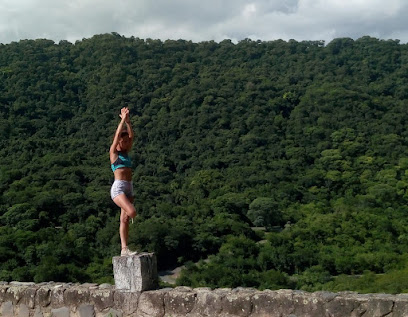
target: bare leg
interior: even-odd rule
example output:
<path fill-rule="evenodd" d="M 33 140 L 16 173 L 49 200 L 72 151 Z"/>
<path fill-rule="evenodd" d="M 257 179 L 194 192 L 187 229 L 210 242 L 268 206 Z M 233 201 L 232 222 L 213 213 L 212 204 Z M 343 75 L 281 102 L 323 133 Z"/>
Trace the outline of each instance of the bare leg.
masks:
<path fill-rule="evenodd" d="M 136 216 L 136 212 L 135 208 L 132 203 L 133 201 L 133 196 L 130 201 L 125 194 L 120 194 L 114 198 L 114 203 L 121 207 L 120 224 L 119 233 L 120 231 L 121 245 L 122 249 L 126 247 L 127 247 L 128 238 L 129 224 L 129 220 L 130 218 L 134 218 Z"/>
<path fill-rule="evenodd" d="M 126 247 L 127 247 L 128 236 L 129 224 L 129 217 L 124 210 L 125 209 L 121 209 L 120 221 L 120 225 L 119 230 L 121 242 L 121 247 L 122 249 Z"/>

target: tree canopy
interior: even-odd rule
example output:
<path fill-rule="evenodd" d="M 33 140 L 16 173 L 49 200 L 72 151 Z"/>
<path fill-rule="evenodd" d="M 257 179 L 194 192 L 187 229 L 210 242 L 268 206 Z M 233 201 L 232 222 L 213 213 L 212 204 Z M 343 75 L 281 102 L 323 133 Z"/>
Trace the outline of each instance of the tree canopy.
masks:
<path fill-rule="evenodd" d="M 131 244 L 138 249 L 156 252 L 160 269 L 186 264 L 178 284 L 217 287 L 248 286 L 262 288 L 292 287 L 310 290 L 351 288 L 362 291 L 408 291 L 408 285 L 385 285 L 375 274 L 390 274 L 396 282 L 407 270 L 408 226 L 408 132 L 404 123 L 408 121 L 408 46 L 397 41 L 363 37 L 357 40 L 338 38 L 327 44 L 321 41 L 254 41 L 247 39 L 234 44 L 231 40 L 199 42 L 129 38 L 114 33 L 99 35 L 73 43 L 62 41 L 58 43 L 44 39 L 15 42 L 0 47 L 0 280 L 112 282 L 111 257 L 119 252 L 118 209 L 110 199 L 109 191 L 113 178 L 109 162 L 108 149 L 119 119 L 120 107 L 129 106 L 136 139 L 131 153 L 134 163 L 135 204 L 138 214 L 130 233 Z M 347 280 L 349 275 L 363 275 L 362 279 Z"/>

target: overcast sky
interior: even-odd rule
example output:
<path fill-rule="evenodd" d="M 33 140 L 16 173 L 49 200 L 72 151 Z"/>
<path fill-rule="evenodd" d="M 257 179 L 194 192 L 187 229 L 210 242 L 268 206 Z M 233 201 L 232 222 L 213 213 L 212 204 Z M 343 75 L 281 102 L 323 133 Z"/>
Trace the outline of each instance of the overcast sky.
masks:
<path fill-rule="evenodd" d="M 219 41 L 229 38 L 235 42 L 247 38 L 267 41 L 279 39 L 312 40 L 325 40 L 328 44 L 333 38 L 348 37 L 355 39 L 368 35 L 382 39 L 399 39 L 403 43 L 408 43 L 408 0 L 255 0 L 251 1 L 237 0 L 0 0 L 0 42 L 5 44 L 23 39 L 47 38 L 55 41 L 66 40 L 72 42 L 91 37 L 96 34 L 116 32 L 127 37 L 133 36 L 145 39 L 184 39 L 196 42 L 211 40 Z"/>

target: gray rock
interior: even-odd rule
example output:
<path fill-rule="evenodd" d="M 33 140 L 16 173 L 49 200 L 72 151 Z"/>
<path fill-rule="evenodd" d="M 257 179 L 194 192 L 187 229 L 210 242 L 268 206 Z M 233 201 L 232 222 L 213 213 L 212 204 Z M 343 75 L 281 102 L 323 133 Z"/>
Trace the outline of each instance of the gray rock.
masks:
<path fill-rule="evenodd" d="M 114 309 L 109 309 L 109 311 L 104 314 L 104 316 L 109 317 L 122 317 L 122 312 Z"/>
<path fill-rule="evenodd" d="M 164 299 L 166 292 L 159 290 L 157 291 L 148 291 L 141 293 L 139 298 L 136 316 L 145 317 L 163 317 L 165 312 L 164 305 Z"/>
<path fill-rule="evenodd" d="M 75 286 L 65 289 L 65 290 L 63 294 L 64 300 L 64 304 L 67 306 L 77 306 L 83 303 L 89 303 L 90 301 L 90 289 L 79 286 Z"/>
<path fill-rule="evenodd" d="M 51 305 L 53 308 L 57 308 L 65 306 L 64 299 L 64 292 L 65 290 L 62 285 L 56 285 L 51 289 L 51 293 L 50 297 L 51 301 Z"/>
<path fill-rule="evenodd" d="M 106 283 L 101 284 L 99 285 L 99 289 L 109 289 L 113 288 L 113 285 Z"/>
<path fill-rule="evenodd" d="M 15 304 L 18 304 L 21 299 L 22 298 L 25 291 L 25 288 L 20 286 L 10 286 L 7 290 L 4 295 L 4 300 L 7 301 L 11 301 Z"/>
<path fill-rule="evenodd" d="M 164 297 L 164 301 L 165 311 L 166 315 L 175 316 L 184 316 L 193 310 L 196 300 L 196 293 L 192 292 L 189 292 L 184 289 L 176 290 L 168 292 Z"/>
<path fill-rule="evenodd" d="M 191 287 L 183 286 L 179 286 L 177 287 L 176 288 L 175 286 L 174 291 L 181 292 L 191 292 L 193 289 Z"/>
<path fill-rule="evenodd" d="M 37 290 L 35 300 L 35 304 L 36 306 L 45 307 L 49 306 L 51 302 L 51 289 L 45 286 L 42 286 Z"/>
<path fill-rule="evenodd" d="M 8 287 L 8 285 L 0 285 L 0 303 L 1 303 L 6 301 L 6 294 Z"/>
<path fill-rule="evenodd" d="M 0 285 L 8 285 L 9 283 L 5 281 L 0 281 Z"/>
<path fill-rule="evenodd" d="M 10 301 L 9 301 L 2 303 L 2 304 L 0 308 L 0 316 L 5 317 L 14 317 L 14 307 L 12 302 Z"/>
<path fill-rule="evenodd" d="M 36 284 L 32 282 L 23 282 L 13 281 L 9 283 L 9 285 L 14 286 L 33 286 Z"/>
<path fill-rule="evenodd" d="M 223 308 L 222 312 L 223 316 L 240 316 L 245 317 L 249 316 L 252 311 L 252 304 L 251 299 L 253 295 L 249 293 L 236 293 L 228 292 L 222 299 L 222 308 Z"/>
<path fill-rule="evenodd" d="M 62 307 L 57 309 L 52 309 L 51 312 L 51 317 L 70 317 L 70 312 L 68 308 L 66 307 Z"/>
<path fill-rule="evenodd" d="M 252 297 L 252 312 L 251 317 L 278 317 L 285 316 L 289 314 L 293 313 L 294 309 L 293 300 L 293 291 L 272 291 L 268 290 L 261 292 L 255 293 Z"/>
<path fill-rule="evenodd" d="M 325 305 L 327 314 L 332 317 L 346 317 L 353 316 L 361 312 L 363 314 L 355 316 L 361 316 L 364 314 L 364 310 L 361 306 L 362 302 L 357 300 L 351 296 L 338 296 L 332 300 Z M 372 317 L 374 316 L 369 316 Z"/>
<path fill-rule="evenodd" d="M 94 307 L 93 305 L 85 304 L 81 304 L 78 309 L 78 313 L 79 317 L 95 317 L 95 312 Z"/>
<path fill-rule="evenodd" d="M 133 314 L 136 312 L 139 298 L 141 294 L 140 292 L 127 292 L 115 291 L 114 294 L 114 306 L 113 308 L 121 310 L 125 316 L 128 316 Z"/>
<path fill-rule="evenodd" d="M 408 299 L 406 298 L 399 297 L 395 300 L 393 310 L 392 317 L 404 317 L 408 316 Z"/>
<path fill-rule="evenodd" d="M 22 289 L 22 297 L 20 302 L 24 304 L 28 305 L 29 308 L 32 309 L 35 307 L 35 303 L 36 293 L 38 289 L 35 285 L 31 286 L 25 287 Z"/>
<path fill-rule="evenodd" d="M 377 298 L 378 299 L 373 298 L 363 303 L 361 306 L 365 312 L 365 315 L 368 316 L 377 317 L 381 317 L 386 316 L 392 312 L 394 306 L 394 302 L 391 300 L 387 299 Z"/>
<path fill-rule="evenodd" d="M 97 289 L 93 290 L 90 290 L 90 299 L 92 303 L 94 303 L 95 307 L 98 311 L 102 311 L 108 308 L 113 307 L 114 303 L 114 292 L 110 290 L 102 290 Z"/>
<path fill-rule="evenodd" d="M 18 309 L 17 307 L 18 312 L 17 316 L 20 317 L 29 317 L 30 314 L 29 311 L 28 307 L 24 304 L 22 304 L 18 306 Z"/>
<path fill-rule="evenodd" d="M 113 257 L 113 267 L 115 284 L 115 288 L 119 290 L 133 292 L 149 290 L 157 288 L 158 284 L 157 263 L 156 256 L 152 253 L 143 253 L 133 256 L 123 256 Z"/>
<path fill-rule="evenodd" d="M 37 307 L 34 312 L 34 313 L 33 317 L 44 317 L 44 316 L 40 308 L 38 307 Z"/>
<path fill-rule="evenodd" d="M 196 302 L 192 311 L 191 312 L 191 316 L 206 316 L 210 317 L 215 316 L 219 316 L 222 311 L 222 299 L 224 295 L 217 293 L 213 292 L 209 289 L 193 289 L 196 293 Z"/>
<path fill-rule="evenodd" d="M 325 316 L 325 305 L 326 301 L 321 297 L 317 295 L 303 292 L 294 292 L 293 297 L 293 302 L 294 314 L 299 316 L 306 317 Z"/>

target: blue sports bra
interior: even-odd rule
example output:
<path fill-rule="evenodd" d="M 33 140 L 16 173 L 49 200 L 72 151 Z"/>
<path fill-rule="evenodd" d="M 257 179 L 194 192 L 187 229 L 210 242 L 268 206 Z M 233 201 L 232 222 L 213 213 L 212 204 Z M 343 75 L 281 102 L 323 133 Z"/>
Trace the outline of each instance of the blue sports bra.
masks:
<path fill-rule="evenodd" d="M 118 157 L 114 163 L 112 164 L 111 165 L 111 166 L 113 173 L 116 169 L 126 167 L 131 168 L 132 164 L 132 162 L 130 158 L 127 153 L 122 152 L 118 152 Z"/>

